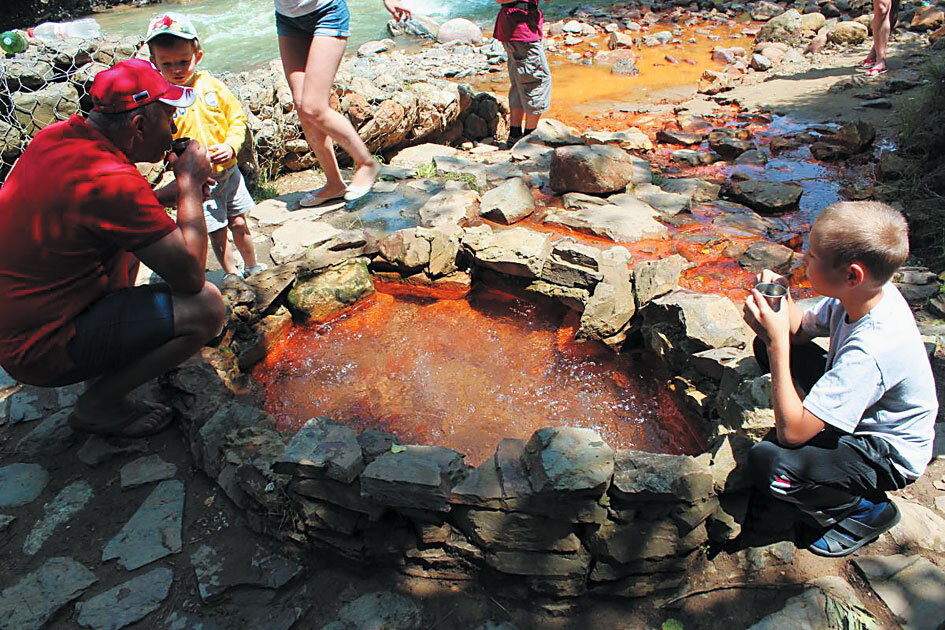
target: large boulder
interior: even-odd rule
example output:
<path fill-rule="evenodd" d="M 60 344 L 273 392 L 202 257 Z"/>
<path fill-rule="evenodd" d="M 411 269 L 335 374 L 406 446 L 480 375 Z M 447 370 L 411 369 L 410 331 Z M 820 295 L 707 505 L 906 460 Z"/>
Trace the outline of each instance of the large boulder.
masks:
<path fill-rule="evenodd" d="M 645 311 L 648 322 L 660 321 L 670 323 L 684 339 L 683 350 L 694 352 L 712 348 L 731 347 L 746 347 L 750 336 L 748 326 L 743 322 L 740 310 L 727 297 L 684 291 L 675 291 L 653 300 Z"/>
<path fill-rule="evenodd" d="M 636 306 L 628 266 L 631 256 L 626 248 L 619 246 L 601 252 L 601 270 L 602 278 L 587 301 L 581 317 L 578 338 L 600 340 L 612 346 L 620 345 L 626 338 L 626 331 L 636 310 Z"/>
<path fill-rule="evenodd" d="M 541 428 L 533 434 L 526 445 L 523 457 L 528 472 L 531 486 L 536 492 L 554 495 L 600 497 L 607 488 L 614 471 L 614 450 L 592 429 L 571 427 Z"/>
<path fill-rule="evenodd" d="M 679 278 L 683 270 L 689 266 L 689 262 L 683 257 L 678 254 L 654 260 L 636 263 L 633 269 L 634 288 L 638 307 L 641 307 L 650 301 L 677 288 Z"/>
<path fill-rule="evenodd" d="M 437 32 L 437 40 L 441 43 L 456 41 L 465 43 L 478 44 L 482 43 L 483 39 L 483 35 L 482 31 L 476 24 L 469 20 L 464 18 L 454 18 L 443 23 L 439 28 Z"/>
<path fill-rule="evenodd" d="M 315 322 L 324 321 L 340 313 L 362 298 L 374 292 L 374 286 L 366 264 L 362 261 L 353 261 L 330 269 L 307 280 L 297 282 L 289 293 L 288 300 L 293 313 L 301 320 Z"/>
<path fill-rule="evenodd" d="M 800 185 L 790 183 L 748 179 L 744 181 L 734 182 L 731 187 L 730 194 L 731 198 L 738 202 L 742 203 L 762 214 L 776 214 L 796 210 L 803 191 Z"/>
<path fill-rule="evenodd" d="M 762 26 L 756 38 L 757 42 L 776 42 L 793 43 L 797 41 L 801 38 L 803 31 L 801 14 L 796 9 L 791 9 L 779 15 L 770 19 L 767 23 Z"/>
<path fill-rule="evenodd" d="M 515 228 L 493 232 L 487 225 L 466 229 L 461 245 L 477 265 L 510 275 L 528 278 L 537 278 L 541 275 L 551 248 L 548 236 L 525 228 Z"/>
<path fill-rule="evenodd" d="M 552 157 L 550 173 L 550 184 L 552 189 L 558 192 L 610 193 L 620 191 L 633 181 L 634 167 L 634 158 L 618 147 L 605 145 L 593 146 L 564 146 L 555 150 Z"/>
<path fill-rule="evenodd" d="M 868 38 L 869 34 L 867 27 L 864 25 L 854 21 L 844 21 L 836 24 L 828 33 L 828 40 L 833 43 L 840 44 L 859 44 L 863 42 Z"/>
<path fill-rule="evenodd" d="M 535 211 L 536 204 L 530 188 L 521 178 L 516 177 L 507 180 L 498 186 L 483 194 L 480 206 L 480 214 L 487 218 L 507 225 L 520 221 Z"/>

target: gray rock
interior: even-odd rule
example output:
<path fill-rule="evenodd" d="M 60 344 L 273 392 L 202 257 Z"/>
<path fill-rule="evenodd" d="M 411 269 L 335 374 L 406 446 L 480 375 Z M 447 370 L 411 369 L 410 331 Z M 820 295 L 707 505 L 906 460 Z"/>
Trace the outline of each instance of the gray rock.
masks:
<path fill-rule="evenodd" d="M 893 540 L 899 550 L 945 553 L 945 520 L 927 507 L 916 503 L 899 499 L 896 503 L 900 510 L 902 515 L 900 522 L 888 532 L 888 536 Z"/>
<path fill-rule="evenodd" d="M 793 43 L 800 40 L 803 32 L 801 15 L 796 9 L 791 9 L 771 19 L 763 25 L 756 37 L 756 42 L 774 42 Z"/>
<path fill-rule="evenodd" d="M 12 96 L 14 108 L 13 113 L 20 125 L 28 135 L 32 137 L 41 129 L 53 123 L 65 120 L 79 111 L 79 95 L 74 85 L 70 83 L 50 83 L 44 88 L 34 92 L 15 92 Z"/>
<path fill-rule="evenodd" d="M 565 210 L 549 211 L 543 220 L 544 223 L 561 225 L 620 242 L 630 242 L 647 238 L 661 239 L 668 237 L 668 228 L 655 219 L 661 214 L 651 206 L 629 195 L 619 195 L 619 203 L 610 203 L 606 205 L 581 209 L 573 211 Z"/>
<path fill-rule="evenodd" d="M 167 630 L 224 630 L 224 627 L 233 627 L 229 625 L 226 626 L 214 620 L 197 619 L 184 614 L 177 611 L 173 611 L 167 616 L 164 627 Z"/>
<path fill-rule="evenodd" d="M 684 195 L 690 198 L 692 202 L 700 202 L 713 201 L 717 199 L 721 190 L 721 186 L 698 178 L 680 178 L 676 179 L 668 179 L 663 181 L 659 187 L 664 191 Z"/>
<path fill-rule="evenodd" d="M 398 593 L 386 592 L 375 592 L 363 595 L 342 607 L 338 614 L 340 621 L 348 623 L 353 630 L 418 630 L 421 626 L 421 613 L 416 604 L 410 599 Z"/>
<path fill-rule="evenodd" d="M 15 463 L 0 468 L 0 508 L 18 507 L 30 503 L 38 497 L 45 487 L 49 480 L 49 475 L 43 467 L 37 464 L 23 463 Z"/>
<path fill-rule="evenodd" d="M 719 156 L 713 152 L 688 149 L 679 149 L 674 151 L 670 155 L 671 159 L 675 161 L 684 162 L 694 167 L 711 164 L 719 160 Z"/>
<path fill-rule="evenodd" d="M 689 210 L 691 205 L 691 197 L 687 195 L 664 191 L 659 187 L 652 184 L 641 184 L 634 187 L 633 195 L 654 208 L 664 215 L 673 216 L 681 212 Z"/>
<path fill-rule="evenodd" d="M 270 254 L 277 263 L 284 263 L 294 258 L 308 248 L 317 246 L 328 242 L 333 238 L 341 234 L 341 230 L 323 221 L 318 221 L 294 219 L 285 223 L 272 232 L 273 245 L 270 250 Z"/>
<path fill-rule="evenodd" d="M 743 254 L 739 257 L 738 261 L 741 266 L 747 269 L 759 272 L 764 269 L 771 269 L 782 274 L 789 269 L 794 258 L 794 251 L 788 247 L 767 241 L 756 241 L 751 243 Z"/>
<path fill-rule="evenodd" d="M 552 147 L 583 144 L 584 140 L 576 134 L 574 129 L 557 120 L 549 118 L 541 118 L 535 131 L 530 136 L 545 145 Z"/>
<path fill-rule="evenodd" d="M 601 280 L 601 253 L 595 248 L 577 243 L 574 239 L 567 237 L 554 242 L 550 255 L 546 260 L 540 276 L 543 281 L 565 287 L 591 287 Z"/>
<path fill-rule="evenodd" d="M 937 630 L 945 621 L 945 609 L 941 606 L 945 598 L 945 572 L 926 559 L 919 556 L 894 555 L 859 558 L 852 560 L 872 588 L 896 617 L 902 627 L 911 630 Z"/>
<path fill-rule="evenodd" d="M 736 164 L 742 165 L 761 166 L 765 165 L 769 159 L 764 152 L 757 149 L 749 149 L 743 153 L 735 160 Z"/>
<path fill-rule="evenodd" d="M 653 560 L 687 553 L 705 542 L 707 538 L 705 527 L 700 526 L 690 532 L 681 534 L 677 525 L 666 520 L 659 521 L 634 521 L 624 524 L 608 521 L 601 527 L 592 532 L 588 539 L 588 546 L 596 557 L 603 558 L 609 563 L 624 564 L 648 560 Z"/>
<path fill-rule="evenodd" d="M 205 472 L 213 477 L 218 476 L 222 468 L 223 448 L 226 442 L 227 436 L 231 431 L 248 427 L 275 428 L 275 423 L 272 417 L 257 408 L 233 402 L 226 402 L 222 407 L 218 408 L 200 429 L 195 440 L 191 444 L 192 453 Z"/>
<path fill-rule="evenodd" d="M 454 520 L 461 530 L 479 546 L 489 550 L 500 549 L 518 551 L 550 551 L 566 553 L 574 553 L 580 550 L 581 542 L 573 531 L 573 526 L 569 523 L 513 512 L 472 509 L 464 509 L 454 513 L 450 520 Z"/>
<path fill-rule="evenodd" d="M 191 556 L 191 563 L 194 569 L 201 599 L 206 602 L 215 599 L 231 588 L 239 586 L 251 586 L 277 590 L 301 572 L 302 566 L 290 559 L 253 542 L 246 535 L 238 535 L 228 539 L 232 542 L 225 548 L 216 548 L 202 544 Z"/>
<path fill-rule="evenodd" d="M 653 149 L 653 144 L 649 137 L 636 127 L 631 127 L 624 130 L 611 132 L 599 131 L 586 131 L 581 134 L 581 140 L 588 145 L 609 145 L 616 146 L 627 151 L 635 150 L 646 151 Z"/>
<path fill-rule="evenodd" d="M 460 225 L 470 218 L 475 215 L 474 205 L 481 200 L 477 191 L 463 190 L 444 190 L 431 197 L 419 210 L 420 222 L 423 227 L 451 227 Z"/>
<path fill-rule="evenodd" d="M 739 310 L 727 297 L 696 293 L 688 291 L 675 291 L 667 295 L 653 300 L 647 310 L 647 319 L 653 314 L 663 321 L 669 321 L 683 326 L 685 336 L 695 347 L 693 351 L 725 347 L 746 347 L 749 337 L 749 330 L 742 320 Z"/>
<path fill-rule="evenodd" d="M 771 69 L 773 65 L 772 61 L 762 54 L 754 53 L 752 55 L 750 64 L 751 68 L 757 71 L 763 72 Z"/>
<path fill-rule="evenodd" d="M 763 214 L 781 213 L 797 209 L 803 190 L 800 185 L 783 182 L 774 182 L 750 179 L 745 181 L 733 182 L 730 193 L 732 198 L 737 202 L 742 203 Z"/>
<path fill-rule="evenodd" d="M 565 495 L 600 496 L 610 481 L 614 468 L 614 450 L 592 429 L 569 427 L 537 429 L 527 443 L 522 457 L 528 471 L 531 486 L 536 492 Z"/>
<path fill-rule="evenodd" d="M 708 134 L 708 147 L 714 151 L 725 159 L 732 160 L 754 147 L 751 141 L 737 137 L 727 132 L 716 131 Z"/>
<path fill-rule="evenodd" d="M 820 588 L 806 588 L 802 593 L 787 600 L 782 609 L 765 617 L 751 626 L 748 630 L 779 630 L 783 628 L 838 628 L 846 625 L 845 620 L 835 618 L 831 613 L 833 609 L 828 604 L 828 599 L 835 599 L 828 595 Z"/>
<path fill-rule="evenodd" d="M 500 572 L 513 575 L 532 576 L 565 577 L 573 577 L 582 578 L 588 574 L 591 556 L 583 547 L 576 553 L 564 554 L 546 553 L 522 551 L 498 551 L 486 553 L 484 557 L 486 564 Z"/>
<path fill-rule="evenodd" d="M 23 577 L 15 584 L 3 590 L 0 594 L 0 630 L 40 630 L 54 614 L 71 601 L 79 597 L 85 589 L 97 581 L 93 573 L 72 558 L 56 557 L 49 559 L 37 570 Z"/>
<path fill-rule="evenodd" d="M 632 284 L 628 267 L 631 257 L 626 248 L 619 246 L 604 251 L 601 255 L 601 270 L 602 278 L 587 301 L 582 315 L 577 336 L 582 339 L 591 339 L 600 340 L 612 346 L 618 345 L 625 340 L 627 327 L 636 310 Z"/>
<path fill-rule="evenodd" d="M 140 440 L 117 440 L 111 441 L 105 437 L 93 435 L 89 437 L 77 453 L 78 459 L 87 466 L 96 467 L 108 461 L 121 454 L 146 452 L 147 446 Z"/>
<path fill-rule="evenodd" d="M 448 146 L 429 143 L 425 143 L 400 150 L 390 161 L 390 166 L 415 170 L 419 167 L 428 165 L 435 158 L 441 156 L 454 156 L 458 151 L 456 148 Z"/>
<path fill-rule="evenodd" d="M 483 40 L 483 34 L 481 29 L 473 22 L 464 18 L 453 18 L 443 23 L 437 32 L 437 41 L 441 43 L 452 42 L 461 42 L 475 44 L 480 44 Z"/>
<path fill-rule="evenodd" d="M 68 418 L 71 410 L 61 410 L 41 422 L 18 442 L 16 449 L 19 453 L 29 456 L 44 455 L 55 455 L 63 452 L 69 448 L 76 439 L 76 434 L 68 424 Z"/>
<path fill-rule="evenodd" d="M 11 515 L 0 515 L 0 533 L 5 532 L 16 518 Z"/>
<path fill-rule="evenodd" d="M 399 453 L 389 452 L 381 455 L 365 468 L 361 476 L 361 487 L 362 495 L 382 505 L 405 508 L 414 508 L 442 512 L 447 512 L 450 508 L 448 501 L 450 490 L 465 474 L 465 466 L 462 462 L 462 455 L 444 447 L 426 447 L 412 446 Z"/>
<path fill-rule="evenodd" d="M 0 407 L 0 413 L 6 421 L 13 423 L 26 422 L 45 418 L 60 410 L 73 405 L 78 396 L 80 386 L 72 386 L 52 389 L 29 386 L 25 386 L 4 398 Z"/>
<path fill-rule="evenodd" d="M 642 307 L 648 302 L 677 288 L 679 278 L 683 270 L 689 267 L 689 262 L 682 256 L 675 254 L 674 255 L 650 261 L 644 261 L 634 264 L 633 275 L 634 288 L 638 307 Z"/>
<path fill-rule="evenodd" d="M 511 178 L 498 186 L 486 192 L 482 197 L 480 208 L 480 214 L 485 217 L 507 225 L 518 222 L 533 213 L 536 205 L 529 186 L 520 178 Z"/>
<path fill-rule="evenodd" d="M 522 138 L 515 143 L 510 150 L 510 159 L 517 162 L 531 161 L 537 163 L 553 154 L 554 149 L 541 141 L 535 132 Z"/>
<path fill-rule="evenodd" d="M 177 471 L 177 465 L 165 461 L 158 455 L 154 454 L 137 459 L 122 467 L 120 473 L 120 484 L 123 489 L 129 489 L 157 481 L 162 481 L 174 477 Z"/>
<path fill-rule="evenodd" d="M 133 578 L 109 590 L 76 605 L 79 625 L 99 630 L 117 630 L 140 620 L 159 608 L 161 604 L 168 596 L 173 579 L 173 572 L 171 568 L 160 567 Z"/>
<path fill-rule="evenodd" d="M 429 264 L 431 252 L 431 241 L 419 232 L 425 228 L 413 228 L 394 231 L 381 239 L 378 243 L 379 252 L 384 259 L 399 269 L 409 272 L 416 272 Z"/>
<path fill-rule="evenodd" d="M 103 551 L 102 562 L 117 558 L 119 564 L 127 570 L 132 571 L 165 556 L 180 552 L 181 548 L 181 533 L 185 491 L 183 483 L 176 480 L 168 480 L 160 483 L 152 492 L 118 534 L 108 542 Z"/>
<path fill-rule="evenodd" d="M 552 157 L 550 175 L 550 185 L 555 192 L 565 192 L 572 191 L 590 193 L 602 193 L 617 192 L 634 181 L 634 159 L 625 151 L 617 147 L 604 145 L 593 146 L 567 146 L 556 149 Z"/>
<path fill-rule="evenodd" d="M 631 501 L 671 501 L 678 500 L 694 502 L 710 495 L 713 491 L 713 475 L 707 463 L 701 459 L 687 456 L 681 456 L 645 453 L 640 451 L 620 450 L 616 456 L 613 483 L 610 490 L 611 495 L 622 500 Z"/>
<path fill-rule="evenodd" d="M 92 488 L 86 480 L 79 480 L 67 486 L 57 494 L 55 498 L 44 505 L 45 517 L 36 524 L 27 536 L 23 545 L 23 552 L 29 555 L 34 555 L 52 534 L 58 526 L 66 523 L 85 506 L 94 494 Z"/>
<path fill-rule="evenodd" d="M 696 133 L 684 131 L 680 131 L 669 129 L 663 129 L 657 132 L 657 140 L 662 143 L 683 145 L 688 146 L 700 144 L 705 138 L 705 133 Z"/>
<path fill-rule="evenodd" d="M 528 278 L 539 278 L 551 249 L 548 236 L 528 229 L 518 227 L 506 230 L 492 231 L 487 225 L 466 229 L 462 238 L 462 245 L 478 265 L 510 275 Z"/>
<path fill-rule="evenodd" d="M 312 418 L 295 435 L 281 458 L 273 467 L 276 472 L 303 477 L 324 477 L 344 483 L 351 483 L 364 468 L 365 464 L 356 431 L 351 427 L 336 423 L 326 418 Z"/>

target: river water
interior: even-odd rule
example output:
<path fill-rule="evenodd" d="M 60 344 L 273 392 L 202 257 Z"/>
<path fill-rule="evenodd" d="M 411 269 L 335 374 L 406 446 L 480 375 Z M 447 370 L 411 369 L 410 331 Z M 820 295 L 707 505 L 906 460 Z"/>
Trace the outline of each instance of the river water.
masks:
<path fill-rule="evenodd" d="M 272 0 L 198 0 L 184 4 L 168 3 L 138 7 L 120 7 L 95 15 L 105 33 L 125 35 L 144 34 L 151 18 L 158 13 L 169 10 L 178 11 L 190 16 L 200 35 L 204 50 L 203 68 L 212 72 L 236 72 L 247 70 L 278 57 L 278 48 Z M 430 16 L 440 22 L 453 17 L 463 17 L 478 23 L 486 32 L 491 32 L 498 4 L 493 0 L 471 0 L 447 2 L 440 0 L 405 0 L 404 4 L 417 14 Z M 349 52 L 364 42 L 389 37 L 386 26 L 390 16 L 380 0 L 348 0 L 351 17 L 351 36 L 348 42 Z M 594 4 L 575 0 L 556 0 L 545 12 L 549 17 L 560 16 L 577 7 L 589 8 Z"/>

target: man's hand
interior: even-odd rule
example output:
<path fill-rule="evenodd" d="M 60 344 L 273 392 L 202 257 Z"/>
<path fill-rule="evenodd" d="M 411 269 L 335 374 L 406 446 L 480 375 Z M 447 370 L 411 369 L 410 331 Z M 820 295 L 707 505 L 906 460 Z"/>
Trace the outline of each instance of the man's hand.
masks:
<path fill-rule="evenodd" d="M 394 17 L 395 21 L 399 22 L 408 20 L 412 18 L 412 12 L 401 4 L 398 0 L 383 0 L 383 4 L 390 14 Z"/>
<path fill-rule="evenodd" d="M 172 161 L 173 171 L 178 182 L 185 180 L 191 185 L 203 186 L 212 173 L 212 167 L 205 148 L 197 140 L 192 140 L 183 154 Z"/>
<path fill-rule="evenodd" d="M 232 159 L 236 155 L 234 150 L 230 145 L 223 143 L 208 146 L 208 152 L 211 163 L 216 164 L 224 163 Z"/>

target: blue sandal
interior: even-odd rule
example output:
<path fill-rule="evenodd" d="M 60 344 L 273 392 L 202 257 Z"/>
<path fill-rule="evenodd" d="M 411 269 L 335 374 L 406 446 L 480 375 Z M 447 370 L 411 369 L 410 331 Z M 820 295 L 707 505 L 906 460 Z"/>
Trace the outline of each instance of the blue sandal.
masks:
<path fill-rule="evenodd" d="M 829 529 L 818 539 L 806 547 L 814 554 L 826 557 L 844 557 L 856 551 L 896 525 L 900 521 L 901 513 L 893 501 L 887 501 L 877 516 L 868 522 L 861 521 L 849 516 L 837 523 Z"/>

